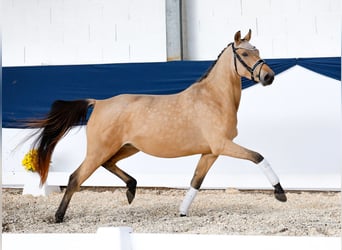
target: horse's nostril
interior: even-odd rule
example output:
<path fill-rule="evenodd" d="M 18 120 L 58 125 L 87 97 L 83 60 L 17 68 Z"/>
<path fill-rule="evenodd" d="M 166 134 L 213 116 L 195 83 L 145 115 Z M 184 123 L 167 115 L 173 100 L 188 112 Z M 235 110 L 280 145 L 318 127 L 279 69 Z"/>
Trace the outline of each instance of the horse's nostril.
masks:
<path fill-rule="evenodd" d="M 273 82 L 274 78 L 274 75 L 272 74 L 267 73 L 264 77 L 264 82 L 269 84 Z"/>

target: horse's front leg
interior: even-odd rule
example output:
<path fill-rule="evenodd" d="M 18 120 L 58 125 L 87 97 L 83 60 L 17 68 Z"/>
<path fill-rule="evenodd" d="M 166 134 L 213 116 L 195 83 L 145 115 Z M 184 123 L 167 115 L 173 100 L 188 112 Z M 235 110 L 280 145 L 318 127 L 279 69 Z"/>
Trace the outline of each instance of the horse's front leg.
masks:
<path fill-rule="evenodd" d="M 191 182 L 191 186 L 186 195 L 179 209 L 180 211 L 180 216 L 186 216 L 189 208 L 194 199 L 197 194 L 200 187 L 206 175 L 218 156 L 210 154 L 203 154 L 200 159 L 197 166 Z"/>
<path fill-rule="evenodd" d="M 284 202 L 288 200 L 283 189 L 281 185 L 278 177 L 273 170 L 270 165 L 268 161 L 260 154 L 254 151 L 247 149 L 228 140 L 224 144 L 224 148 L 217 152 L 217 153 L 237 158 L 249 160 L 253 162 L 260 168 L 271 184 L 274 188 L 275 198 L 280 201 Z"/>

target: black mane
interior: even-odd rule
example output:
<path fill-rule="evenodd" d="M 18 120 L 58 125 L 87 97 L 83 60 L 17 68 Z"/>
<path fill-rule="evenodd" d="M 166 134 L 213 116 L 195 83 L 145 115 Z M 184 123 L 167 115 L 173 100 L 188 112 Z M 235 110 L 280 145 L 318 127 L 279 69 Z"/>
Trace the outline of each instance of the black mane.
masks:
<path fill-rule="evenodd" d="M 202 75 L 198 81 L 199 82 L 205 79 L 206 77 L 207 79 L 207 77 L 213 68 L 216 64 L 220 57 L 223 53 L 229 46 L 230 44 L 222 50 L 215 61 L 213 62 L 206 72 Z"/>

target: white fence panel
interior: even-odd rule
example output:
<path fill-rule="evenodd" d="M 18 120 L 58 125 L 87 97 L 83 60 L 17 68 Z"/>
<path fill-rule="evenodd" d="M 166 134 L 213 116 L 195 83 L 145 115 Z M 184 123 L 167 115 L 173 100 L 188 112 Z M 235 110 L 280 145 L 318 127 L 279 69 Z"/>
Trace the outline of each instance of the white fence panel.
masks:
<path fill-rule="evenodd" d="M 72 249 L 79 249 L 86 250 L 90 249 L 113 250 L 155 250 L 194 249 L 203 250 L 212 249 L 263 250 L 272 250 L 276 247 L 277 250 L 299 249 L 322 250 L 339 250 L 341 247 L 341 241 L 339 237 L 307 237 L 273 236 L 248 236 L 226 235 L 163 234 L 134 233 L 131 228 L 124 227 L 120 228 L 99 228 L 96 234 L 2 234 L 2 250 L 19 250 L 34 247 L 35 250 L 44 250 L 48 248 L 49 250 Z"/>

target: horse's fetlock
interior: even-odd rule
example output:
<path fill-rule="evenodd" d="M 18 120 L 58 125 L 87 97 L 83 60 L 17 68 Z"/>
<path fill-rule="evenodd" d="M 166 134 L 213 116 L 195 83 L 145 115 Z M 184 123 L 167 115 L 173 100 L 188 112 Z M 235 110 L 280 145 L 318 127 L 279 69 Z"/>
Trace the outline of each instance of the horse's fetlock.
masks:
<path fill-rule="evenodd" d="M 55 223 L 62 223 L 64 219 L 64 213 L 56 213 L 55 216 Z"/>
<path fill-rule="evenodd" d="M 137 181 L 133 178 L 129 180 L 126 185 L 129 190 L 133 190 L 134 189 L 135 190 L 137 185 Z"/>

